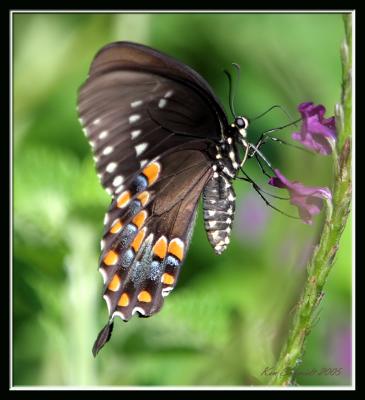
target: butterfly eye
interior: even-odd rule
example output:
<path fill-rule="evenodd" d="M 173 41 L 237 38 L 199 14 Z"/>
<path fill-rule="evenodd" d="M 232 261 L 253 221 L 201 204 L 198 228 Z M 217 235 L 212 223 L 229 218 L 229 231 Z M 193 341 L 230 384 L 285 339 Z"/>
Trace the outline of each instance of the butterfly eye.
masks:
<path fill-rule="evenodd" d="M 247 128 L 248 124 L 248 120 L 246 118 L 242 117 L 238 117 L 236 118 L 235 119 L 235 125 L 236 125 L 238 129 L 243 129 Z"/>

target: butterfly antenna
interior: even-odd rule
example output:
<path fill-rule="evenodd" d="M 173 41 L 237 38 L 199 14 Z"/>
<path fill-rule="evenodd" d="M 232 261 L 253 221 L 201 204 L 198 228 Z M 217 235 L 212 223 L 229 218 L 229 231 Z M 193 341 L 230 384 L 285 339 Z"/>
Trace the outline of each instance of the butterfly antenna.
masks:
<path fill-rule="evenodd" d="M 232 81 L 232 77 L 230 73 L 226 70 L 224 70 L 224 72 L 227 76 L 229 81 L 229 104 L 230 110 L 234 118 L 236 118 L 237 115 L 234 108 L 235 88 L 233 85 Z M 239 64 L 235 63 L 232 63 L 232 65 L 236 68 L 237 72 L 237 84 L 239 83 L 240 79 L 240 68 Z"/>
<path fill-rule="evenodd" d="M 253 118 L 250 118 L 250 121 L 254 121 L 262 117 L 271 111 L 275 109 L 279 109 L 285 114 L 288 119 L 289 120 L 293 121 L 293 119 L 292 117 L 286 109 L 280 105 L 277 104 L 272 106 L 271 107 L 262 113 L 257 116 Z M 297 128 L 297 122 L 300 122 L 298 121 L 294 121 L 293 123 Z"/>
<path fill-rule="evenodd" d="M 224 70 L 224 72 L 226 75 L 228 79 L 229 85 L 229 104 L 230 110 L 234 118 L 236 118 L 236 114 L 234 109 L 233 100 L 234 95 L 232 81 L 232 77 L 230 73 L 226 70 Z"/>

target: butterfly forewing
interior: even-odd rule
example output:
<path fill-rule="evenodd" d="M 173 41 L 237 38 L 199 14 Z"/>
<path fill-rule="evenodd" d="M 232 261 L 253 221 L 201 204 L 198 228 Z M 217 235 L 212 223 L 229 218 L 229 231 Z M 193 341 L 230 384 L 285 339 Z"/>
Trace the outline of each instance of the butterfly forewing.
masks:
<path fill-rule="evenodd" d="M 122 71 L 114 71 L 103 75 L 99 75 L 85 84 L 80 92 L 79 111 L 86 134 L 93 149 L 96 165 L 102 184 L 110 193 L 114 193 L 126 179 L 141 169 L 147 162 L 192 140 L 209 138 L 219 134 L 213 119 L 208 117 L 210 111 L 208 105 L 201 96 L 182 84 L 158 76 L 140 72 Z"/>
<path fill-rule="evenodd" d="M 92 62 L 90 69 L 90 76 L 94 76 L 104 73 L 108 71 L 125 69 L 126 70 L 150 72 L 176 81 L 179 81 L 202 94 L 205 100 L 209 103 L 211 108 L 217 115 L 214 119 L 217 123 L 225 128 L 227 124 L 226 117 L 220 102 L 204 78 L 190 67 L 173 58 L 168 55 L 146 46 L 129 42 L 116 42 L 106 46 L 99 51 Z"/>

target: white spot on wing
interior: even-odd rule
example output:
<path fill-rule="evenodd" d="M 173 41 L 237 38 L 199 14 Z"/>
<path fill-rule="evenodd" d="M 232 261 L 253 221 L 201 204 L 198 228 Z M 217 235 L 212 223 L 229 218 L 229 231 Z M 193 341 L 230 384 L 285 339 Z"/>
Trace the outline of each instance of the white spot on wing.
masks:
<path fill-rule="evenodd" d="M 119 175 L 115 177 L 113 181 L 113 186 L 116 187 L 120 186 L 123 182 L 124 180 L 123 176 Z"/>
<path fill-rule="evenodd" d="M 82 129 L 86 137 L 87 136 L 88 136 L 89 133 L 86 127 Z"/>
<path fill-rule="evenodd" d="M 145 166 L 148 162 L 148 160 L 143 160 L 141 161 L 140 162 L 140 166 L 141 168 Z"/>
<path fill-rule="evenodd" d="M 125 316 L 124 315 L 121 311 L 115 311 L 112 316 L 112 320 L 113 319 L 116 317 L 118 317 L 122 319 L 122 320 L 126 320 Z"/>
<path fill-rule="evenodd" d="M 109 174 L 110 173 L 114 172 L 115 168 L 116 170 L 117 164 L 116 162 L 112 162 L 108 164 L 106 168 L 106 170 Z"/>
<path fill-rule="evenodd" d="M 131 124 L 137 121 L 141 118 L 141 115 L 137 114 L 134 114 L 130 116 L 129 119 L 129 123 Z"/>
<path fill-rule="evenodd" d="M 98 118 L 94 120 L 93 123 L 94 125 L 98 125 L 100 122 L 100 118 Z"/>
<path fill-rule="evenodd" d="M 143 153 L 146 149 L 148 146 L 149 145 L 145 142 L 141 143 L 135 146 L 135 149 L 137 157 Z"/>
<path fill-rule="evenodd" d="M 99 139 L 103 139 L 107 137 L 109 132 L 106 130 L 105 130 L 101 132 L 98 137 Z"/>
<path fill-rule="evenodd" d="M 99 268 L 99 271 L 102 276 L 103 280 L 104 285 L 105 284 L 107 280 L 107 276 L 106 272 L 103 268 Z"/>
<path fill-rule="evenodd" d="M 112 146 L 107 146 L 103 151 L 103 155 L 107 155 L 112 153 L 114 149 Z"/>
<path fill-rule="evenodd" d="M 132 315 L 136 314 L 138 312 L 143 315 L 145 315 L 146 314 L 144 310 L 140 307 L 135 307 L 132 312 Z"/>
<path fill-rule="evenodd" d="M 210 227 L 214 227 L 216 225 L 217 221 L 208 221 L 209 228 Z"/>
<path fill-rule="evenodd" d="M 109 218 L 108 214 L 105 214 L 104 219 L 104 225 L 105 225 L 109 222 Z"/>
<path fill-rule="evenodd" d="M 173 90 L 170 90 L 166 92 L 164 96 L 166 98 L 168 98 L 172 96 L 173 92 Z"/>
<path fill-rule="evenodd" d="M 109 297 L 106 295 L 103 296 L 103 297 L 107 304 L 109 314 L 110 314 L 111 308 L 111 303 Z"/>
<path fill-rule="evenodd" d="M 105 189 L 108 194 L 111 195 L 113 192 L 114 191 L 110 188 L 107 188 Z"/>
<path fill-rule="evenodd" d="M 101 240 L 100 244 L 101 250 L 103 250 L 105 246 L 105 241 L 103 240 Z"/>
<path fill-rule="evenodd" d="M 214 216 L 216 212 L 215 210 L 208 210 L 208 215 L 210 216 Z"/>
<path fill-rule="evenodd" d="M 158 104 L 159 109 L 160 108 L 164 108 L 166 106 L 167 102 L 167 100 L 163 98 L 161 99 L 160 100 Z"/>
<path fill-rule="evenodd" d="M 141 133 L 143 131 L 139 130 L 135 130 L 131 132 L 131 137 L 132 139 L 136 139 Z"/>
<path fill-rule="evenodd" d="M 141 100 L 137 100 L 131 103 L 131 107 L 134 108 L 139 106 L 143 104 L 143 101 Z"/>
<path fill-rule="evenodd" d="M 173 287 L 171 286 L 169 287 L 167 287 L 161 290 L 163 291 L 161 293 L 163 297 L 164 297 L 168 296 L 173 289 Z"/>

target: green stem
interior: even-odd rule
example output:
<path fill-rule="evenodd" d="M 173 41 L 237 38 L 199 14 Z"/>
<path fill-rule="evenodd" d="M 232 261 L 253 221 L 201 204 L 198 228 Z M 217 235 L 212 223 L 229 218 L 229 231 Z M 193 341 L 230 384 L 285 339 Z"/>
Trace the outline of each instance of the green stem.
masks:
<path fill-rule="evenodd" d="M 335 175 L 332 193 L 333 197 L 332 204 L 328 202 L 326 215 L 319 242 L 307 267 L 307 276 L 304 288 L 293 319 L 291 329 L 277 361 L 270 383 L 272 385 L 290 385 L 294 383 L 295 370 L 301 361 L 304 350 L 306 339 L 312 328 L 318 316 L 317 309 L 324 295 L 323 289 L 329 273 L 333 264 L 339 245 L 340 238 L 344 229 L 350 210 L 352 190 L 351 179 L 351 133 L 352 111 L 352 89 L 351 85 L 352 47 L 351 34 L 352 14 L 343 15 L 345 27 L 345 39 L 341 48 L 342 64 L 342 88 L 341 103 L 336 105 L 336 125 L 338 137 L 334 153 Z"/>

